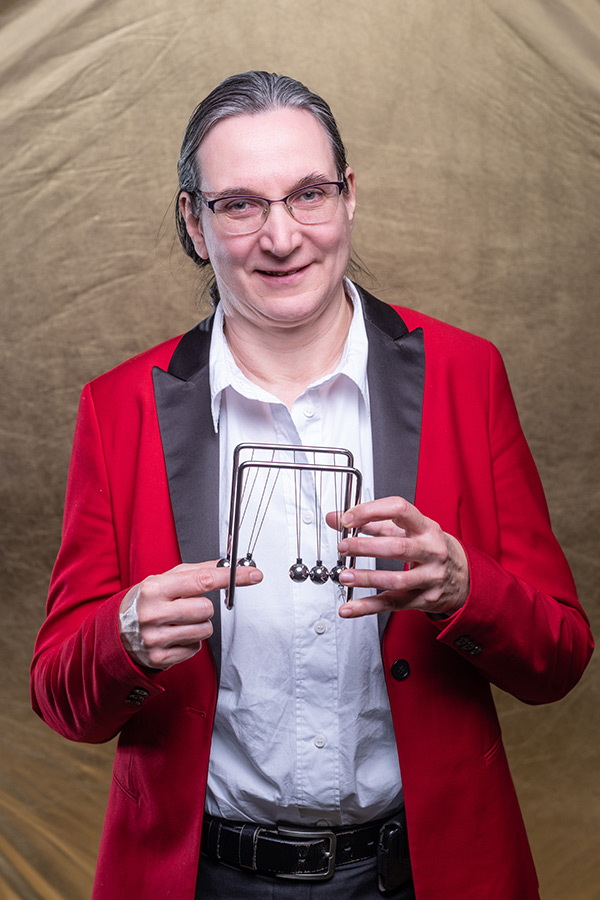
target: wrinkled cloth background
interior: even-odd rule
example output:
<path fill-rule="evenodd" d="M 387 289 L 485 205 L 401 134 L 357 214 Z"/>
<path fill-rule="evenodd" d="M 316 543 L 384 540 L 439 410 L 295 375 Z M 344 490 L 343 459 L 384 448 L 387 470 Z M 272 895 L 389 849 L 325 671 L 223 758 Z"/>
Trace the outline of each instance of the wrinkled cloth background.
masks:
<path fill-rule="evenodd" d="M 0 712 L 0 897 L 74 900 L 89 897 L 114 747 L 69 744 L 38 721 L 29 708 L 27 671 L 36 631 L 42 619 L 49 572 L 58 546 L 66 474 L 79 391 L 84 382 L 135 353 L 191 326 L 198 319 L 199 275 L 174 242 L 170 205 L 176 189 L 175 165 L 185 124 L 196 103 L 224 76 L 255 67 L 291 74 L 328 98 L 337 116 L 358 181 L 359 205 L 354 248 L 376 276 L 364 285 L 386 300 L 411 305 L 494 340 L 504 355 L 526 432 L 545 485 L 555 529 L 565 548 L 593 625 L 599 618 L 598 441 L 599 437 L 600 5 L 596 0 L 327 0 L 31 0 L 0 0 L 0 243 L 2 258 L 0 435 L 2 440 L 0 541 L 2 700 Z M 589 900 L 600 897 L 598 764 L 599 744 L 597 659 L 575 691 L 560 704 L 535 709 L 498 695 L 509 754 L 546 900 Z"/>

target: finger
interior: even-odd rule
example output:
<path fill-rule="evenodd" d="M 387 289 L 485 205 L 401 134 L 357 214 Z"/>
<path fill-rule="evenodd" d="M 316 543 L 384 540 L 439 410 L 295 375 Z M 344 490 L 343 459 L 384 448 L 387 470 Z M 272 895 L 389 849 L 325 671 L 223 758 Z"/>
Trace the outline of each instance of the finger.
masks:
<path fill-rule="evenodd" d="M 201 643 L 184 647 L 175 647 L 163 650 L 159 657 L 162 661 L 162 665 L 154 665 L 153 667 L 166 669 L 176 664 L 186 661 L 196 654 L 201 649 Z"/>
<path fill-rule="evenodd" d="M 340 520 L 342 515 L 342 511 L 333 511 L 326 513 L 325 519 L 328 526 L 335 530 L 341 530 L 341 525 Z"/>
<path fill-rule="evenodd" d="M 175 664 L 191 657 L 199 651 L 203 641 L 209 638 L 214 630 L 209 619 L 189 625 L 148 623 L 140 627 L 140 634 L 142 647 L 137 650 L 136 657 L 140 664 L 159 669 L 166 669 Z M 175 605 L 166 601 L 161 605 L 171 608 Z"/>
<path fill-rule="evenodd" d="M 206 595 L 198 596 L 191 596 L 171 597 L 160 593 L 156 594 L 144 592 L 142 583 L 137 601 L 137 612 L 140 625 L 151 624 L 158 626 L 196 623 L 208 620 L 214 615 L 214 605 Z M 257 569 L 249 569 L 240 567 L 236 572 L 236 585 L 245 586 L 261 582 L 264 573 Z M 229 586 L 228 579 L 225 586 Z"/>
<path fill-rule="evenodd" d="M 155 628 L 178 626 L 195 625 L 209 621 L 214 614 L 214 607 L 212 602 L 206 597 L 180 598 L 172 600 L 158 597 L 149 600 L 145 603 L 138 605 L 138 617 L 141 629 L 150 627 Z"/>
<path fill-rule="evenodd" d="M 188 563 L 184 563 L 180 564 L 170 571 L 173 572 L 193 572 L 199 569 L 218 569 L 219 573 L 224 572 L 228 574 L 231 570 L 229 566 L 218 566 L 219 560 L 215 559 L 192 564 Z M 251 578 L 250 583 L 261 580 L 263 576 L 259 569 L 253 566 L 236 566 L 236 579 L 239 577 L 243 579 L 247 578 Z M 256 577 L 255 573 L 260 573 L 260 577 Z"/>
<path fill-rule="evenodd" d="M 437 589 L 441 586 L 442 578 L 432 572 L 428 566 L 418 566 L 414 568 L 397 571 L 358 569 L 345 569 L 340 575 L 340 583 L 346 586 L 352 586 L 356 588 L 369 588 L 380 591 L 390 591 L 406 593 L 413 592 L 421 592 Z"/>
<path fill-rule="evenodd" d="M 367 523 L 360 527 L 359 532 L 366 535 L 373 536 L 390 536 L 401 537 L 406 536 L 407 533 L 405 529 L 399 526 L 389 519 Z"/>
<path fill-rule="evenodd" d="M 410 594 L 402 595 L 391 591 L 364 598 L 355 599 L 340 606 L 337 613 L 343 618 L 355 618 L 393 611 L 414 608 L 419 608 L 418 598 Z"/>
<path fill-rule="evenodd" d="M 345 527 L 362 529 L 372 523 L 388 519 L 410 532 L 420 532 L 426 528 L 429 521 L 421 514 L 417 508 L 401 497 L 388 497 L 362 503 L 352 508 L 342 515 L 341 524 Z"/>
<path fill-rule="evenodd" d="M 432 556 L 431 551 L 422 541 L 412 538 L 394 536 L 390 537 L 358 536 L 345 538 L 337 544 L 340 554 L 347 556 L 369 558 L 386 558 L 421 563 L 430 560 Z"/>
<path fill-rule="evenodd" d="M 360 531 L 365 534 L 376 536 L 383 535 L 404 535 L 405 531 L 389 519 L 372 522 L 368 522 L 360 527 Z M 341 512 L 331 512 L 326 515 L 327 524 L 334 530 L 341 531 L 344 527 L 341 523 L 342 516 L 345 515 Z"/>
<path fill-rule="evenodd" d="M 178 647 L 192 647 L 209 638 L 213 632 L 211 621 L 207 621 L 190 625 L 169 625 L 149 629 L 143 635 L 144 648 L 150 653 L 156 650 Z"/>
<path fill-rule="evenodd" d="M 235 570 L 236 572 L 235 582 L 236 586 L 246 586 L 259 583 L 263 580 L 263 574 L 260 569 L 250 566 L 237 566 Z M 229 579 L 228 577 L 225 587 L 229 587 Z"/>
<path fill-rule="evenodd" d="M 194 656 L 201 649 L 201 642 L 182 646 L 167 647 L 169 648 L 160 647 L 148 652 L 144 652 L 143 659 L 140 664 L 149 666 L 151 668 L 165 670 Z"/>
<path fill-rule="evenodd" d="M 179 566 L 165 573 L 148 577 L 140 584 L 140 593 L 142 597 L 147 598 L 159 597 L 169 600 L 173 600 L 181 598 L 201 596 L 215 590 L 223 589 L 229 585 L 230 572 L 229 568 L 217 567 L 215 561 L 191 564 Z M 236 584 L 247 585 L 260 582 L 263 576 L 259 569 L 247 567 L 238 567 L 236 571 Z"/>

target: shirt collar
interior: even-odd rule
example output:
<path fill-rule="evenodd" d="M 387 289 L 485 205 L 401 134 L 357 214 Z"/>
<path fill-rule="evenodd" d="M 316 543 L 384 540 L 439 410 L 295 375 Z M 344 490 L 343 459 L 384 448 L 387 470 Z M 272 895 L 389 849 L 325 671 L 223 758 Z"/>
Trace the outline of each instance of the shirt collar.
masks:
<path fill-rule="evenodd" d="M 228 345 L 224 330 L 224 313 L 220 303 L 215 310 L 210 350 L 209 367 L 211 398 L 211 406 L 214 429 L 218 433 L 222 394 L 229 386 L 247 398 L 269 403 L 282 402 L 247 378 L 238 367 Z M 345 278 L 344 282 L 346 294 L 353 304 L 353 316 L 340 361 L 335 370 L 323 376 L 308 387 L 313 388 L 321 386 L 340 376 L 345 376 L 355 384 L 363 398 L 368 413 L 370 404 L 368 392 L 367 373 L 368 343 L 361 301 L 357 289 L 351 281 Z"/>

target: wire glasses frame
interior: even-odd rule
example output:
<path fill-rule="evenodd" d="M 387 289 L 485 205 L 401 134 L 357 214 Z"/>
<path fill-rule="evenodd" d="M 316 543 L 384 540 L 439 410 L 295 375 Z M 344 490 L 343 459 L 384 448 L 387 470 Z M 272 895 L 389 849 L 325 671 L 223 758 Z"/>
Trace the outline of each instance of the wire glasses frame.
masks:
<path fill-rule="evenodd" d="M 266 223 L 272 203 L 283 203 L 290 216 L 303 225 L 322 224 L 332 219 L 340 196 L 345 187 L 345 180 L 332 182 L 324 182 L 307 185 L 294 191 L 282 198 L 274 200 L 256 196 L 238 194 L 209 200 L 202 192 L 198 192 L 204 205 L 217 216 L 220 224 L 226 233 L 238 235 L 247 235 L 257 231 Z"/>

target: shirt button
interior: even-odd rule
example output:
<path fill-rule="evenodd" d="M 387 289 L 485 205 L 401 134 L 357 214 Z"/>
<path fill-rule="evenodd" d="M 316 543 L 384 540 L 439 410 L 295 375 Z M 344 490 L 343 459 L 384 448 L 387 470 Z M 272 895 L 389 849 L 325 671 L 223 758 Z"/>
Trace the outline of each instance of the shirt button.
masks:
<path fill-rule="evenodd" d="M 314 625 L 314 629 L 316 633 L 320 635 L 324 633 L 327 629 L 327 626 L 325 621 L 319 620 Z"/>
<path fill-rule="evenodd" d="M 303 410 L 303 413 L 306 418 L 311 418 L 314 416 L 315 412 L 314 408 L 311 406 L 305 406 Z"/>
<path fill-rule="evenodd" d="M 314 744 L 318 749 L 322 749 L 326 744 L 326 739 L 324 735 L 319 734 L 315 736 L 314 740 Z"/>
<path fill-rule="evenodd" d="M 313 522 L 314 518 L 313 514 L 310 512 L 305 512 L 302 517 L 304 523 L 306 524 L 310 524 Z"/>

